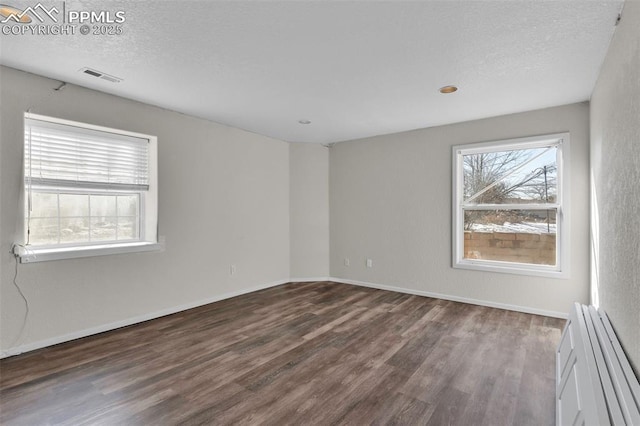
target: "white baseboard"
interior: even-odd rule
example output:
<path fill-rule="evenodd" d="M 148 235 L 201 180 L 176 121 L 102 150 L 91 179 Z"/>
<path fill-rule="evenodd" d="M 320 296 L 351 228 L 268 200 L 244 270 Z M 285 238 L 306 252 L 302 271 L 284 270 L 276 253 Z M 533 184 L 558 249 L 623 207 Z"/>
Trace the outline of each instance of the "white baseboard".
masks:
<path fill-rule="evenodd" d="M 289 282 L 315 282 L 330 281 L 333 279 L 330 277 L 312 277 L 310 278 L 290 278 Z"/>
<path fill-rule="evenodd" d="M 568 313 L 562 312 L 551 311 L 535 308 L 523 306 L 507 304 L 496 302 L 443 294 L 411 289 L 395 286 L 385 285 L 360 281 L 333 277 L 328 280 L 335 282 L 355 285 L 372 288 L 391 291 L 440 299 L 471 304 L 520 312 L 545 316 L 564 319 L 568 319 Z"/>
<path fill-rule="evenodd" d="M 123 320 L 101 325 L 70 333 L 26 344 L 5 350 L 0 352 L 0 359 L 58 344 L 100 333 L 113 330 L 138 323 L 162 317 L 168 315 L 227 299 L 287 283 L 292 280 L 279 280 L 237 291 L 226 293 L 201 300 L 196 301 L 133 317 Z"/>

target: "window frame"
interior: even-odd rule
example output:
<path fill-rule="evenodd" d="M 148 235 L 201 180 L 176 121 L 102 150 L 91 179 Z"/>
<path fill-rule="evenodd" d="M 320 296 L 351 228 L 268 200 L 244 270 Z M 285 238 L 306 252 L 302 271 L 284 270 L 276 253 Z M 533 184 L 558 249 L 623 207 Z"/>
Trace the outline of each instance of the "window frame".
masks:
<path fill-rule="evenodd" d="M 459 145 L 452 147 L 452 268 L 566 279 L 569 277 L 569 253 L 570 231 L 567 220 L 570 211 L 569 168 L 570 136 L 568 132 Z M 468 210 L 508 210 L 547 210 L 551 207 L 556 208 L 556 265 L 542 265 L 502 261 L 464 258 L 464 174 L 463 159 L 464 155 L 548 147 L 550 143 L 557 143 L 556 161 L 557 169 L 557 194 L 555 203 L 495 204 L 486 204 Z"/>
<path fill-rule="evenodd" d="M 27 120 L 35 120 L 101 132 L 148 140 L 148 168 L 149 188 L 145 191 L 124 191 L 133 194 L 140 194 L 139 211 L 139 238 L 135 240 L 83 242 L 40 245 L 27 245 L 28 216 L 27 216 L 29 189 L 25 183 L 26 177 L 26 164 L 22 168 L 21 193 L 23 197 L 21 216 L 22 215 L 21 241 L 14 243 L 14 252 L 19 258 L 21 263 L 31 263 L 45 261 L 147 251 L 156 251 L 164 249 L 163 244 L 159 243 L 157 230 L 158 222 L 158 202 L 157 137 L 150 135 L 36 114 L 25 112 L 23 122 L 24 127 Z M 31 192 L 73 193 L 104 195 L 104 194 L 117 195 L 124 193 L 121 189 L 94 189 L 60 185 L 61 186 L 39 187 L 35 185 L 31 187 Z M 25 148 L 25 141 L 23 141 L 23 151 Z M 23 127 L 22 135 L 26 134 Z"/>

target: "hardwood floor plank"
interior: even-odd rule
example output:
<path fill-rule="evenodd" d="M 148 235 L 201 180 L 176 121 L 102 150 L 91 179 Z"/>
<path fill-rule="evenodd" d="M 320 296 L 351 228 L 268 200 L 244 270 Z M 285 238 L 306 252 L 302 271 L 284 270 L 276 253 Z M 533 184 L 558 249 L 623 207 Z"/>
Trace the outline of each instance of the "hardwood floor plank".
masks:
<path fill-rule="evenodd" d="M 385 399 L 379 411 L 380 415 L 372 421 L 372 425 L 378 426 L 385 425 L 389 426 L 412 425 L 424 424 L 432 416 L 435 407 L 422 401 L 411 398 L 401 393 L 396 392 Z"/>
<path fill-rule="evenodd" d="M 452 387 L 447 387 L 441 394 L 433 412 L 429 418 L 425 425 L 430 426 L 452 425 L 467 426 L 470 424 L 464 422 L 462 415 L 469 402 L 469 394 L 460 391 Z M 493 425 L 498 426 L 498 421 Z M 479 424 L 474 422 L 473 424 Z"/>
<path fill-rule="evenodd" d="M 517 395 L 516 414 L 515 418 L 521 425 L 534 425 L 534 417 L 541 417 L 541 421 L 550 424 L 555 423 L 555 393 L 546 392 L 545 389 L 553 387 L 555 390 L 555 370 L 546 367 L 551 364 L 555 366 L 555 352 L 561 333 L 561 329 L 554 327 L 537 326 L 532 328 L 532 332 L 526 343 L 526 356 L 523 369 L 529 373 L 523 375 Z M 558 321 L 554 321 L 556 325 L 562 325 Z"/>
<path fill-rule="evenodd" d="M 424 361 L 435 348 L 437 348 L 437 343 L 445 336 L 449 330 L 449 326 L 442 323 L 430 321 L 425 325 L 422 333 L 407 341 L 405 345 L 392 356 L 388 363 L 401 369 L 403 369 L 409 373 L 413 373 Z"/>
<path fill-rule="evenodd" d="M 407 377 L 405 373 L 393 367 L 385 365 L 372 371 L 367 375 L 367 379 L 347 394 L 341 409 L 335 411 L 340 415 L 330 421 L 330 424 L 348 425 L 361 424 L 370 424 L 381 414 L 382 404 L 386 397 L 392 393 Z"/>
<path fill-rule="evenodd" d="M 554 355 L 564 321 L 556 319 L 405 294 L 329 282 L 286 284 L 0 361 L 0 424 L 5 425 L 198 425 L 377 424 L 542 425 L 554 422 Z"/>

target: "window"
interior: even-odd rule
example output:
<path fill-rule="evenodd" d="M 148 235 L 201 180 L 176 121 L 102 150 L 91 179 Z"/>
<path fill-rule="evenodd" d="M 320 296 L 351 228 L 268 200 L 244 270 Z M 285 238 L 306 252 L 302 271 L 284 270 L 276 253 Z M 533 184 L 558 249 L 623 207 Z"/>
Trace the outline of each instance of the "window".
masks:
<path fill-rule="evenodd" d="M 24 139 L 25 234 L 20 253 L 21 262 L 28 262 L 156 249 L 157 205 L 157 142 L 155 137 L 31 114 L 25 114 Z"/>
<path fill-rule="evenodd" d="M 569 147 L 569 134 L 559 134 L 459 146 L 453 147 L 453 227 L 453 267 L 542 276 L 567 277 L 568 230 L 565 224 L 568 209 L 567 170 L 566 158 Z"/>

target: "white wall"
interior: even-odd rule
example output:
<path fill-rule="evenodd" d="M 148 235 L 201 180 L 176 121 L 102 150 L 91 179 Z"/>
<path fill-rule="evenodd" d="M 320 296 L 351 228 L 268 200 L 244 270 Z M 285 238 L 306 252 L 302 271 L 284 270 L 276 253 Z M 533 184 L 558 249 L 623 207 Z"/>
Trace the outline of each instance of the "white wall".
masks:
<path fill-rule="evenodd" d="M 70 85 L 61 92 L 52 92 L 59 82 L 3 67 L 0 70 L 1 108 L 0 261 L 0 347 L 3 351 L 44 341 L 54 341 L 59 337 L 184 305 L 194 304 L 275 282 L 287 282 L 289 277 L 289 147 L 287 143 L 158 108 Z M 21 325 L 25 307 L 12 283 L 14 260 L 8 251 L 16 238 L 21 216 L 19 205 L 23 144 L 23 114 L 30 106 L 35 113 L 149 134 L 158 136 L 159 166 L 159 234 L 166 237 L 166 252 L 108 256 L 20 265 L 18 281 L 30 303 L 30 313 L 23 338 L 13 345 Z M 230 264 L 236 264 L 237 273 L 230 278 Z"/>
<path fill-rule="evenodd" d="M 592 201 L 592 246 L 593 250 L 592 297 L 609 315 L 619 339 L 636 371 L 640 372 L 640 2 L 626 0 L 621 21 L 613 38 L 591 99 L 591 145 Z"/>
<path fill-rule="evenodd" d="M 290 245 L 291 257 L 290 261 L 291 269 L 290 275 L 292 280 L 304 278 L 325 278 L 329 276 L 329 149 L 319 144 L 299 143 L 291 143 L 290 148 Z"/>
<path fill-rule="evenodd" d="M 481 300 L 495 304 L 517 306 L 531 311 L 561 314 L 568 312 L 573 301 L 588 302 L 589 279 L 588 220 L 589 198 L 589 140 L 588 103 L 582 103 L 535 111 L 336 144 L 330 150 L 330 200 L 331 276 L 351 280 L 395 287 L 417 292 L 434 293 L 456 298 Z M 554 133 L 569 131 L 571 140 L 571 182 L 572 214 L 567 221 L 571 227 L 570 279 L 565 280 L 455 269 L 451 268 L 451 174 L 452 145 Z M 365 268 L 365 258 L 373 259 L 373 268 Z M 350 267 L 344 266 L 344 258 L 350 258 Z"/>

